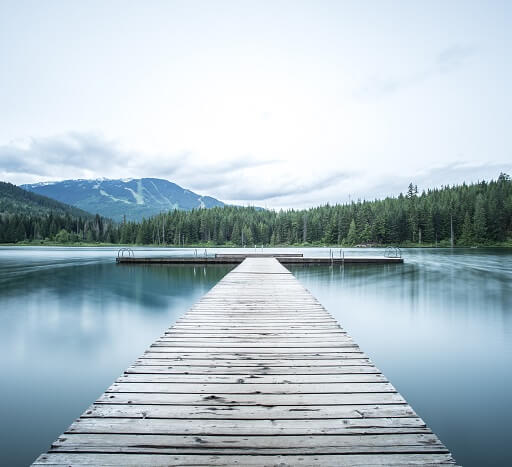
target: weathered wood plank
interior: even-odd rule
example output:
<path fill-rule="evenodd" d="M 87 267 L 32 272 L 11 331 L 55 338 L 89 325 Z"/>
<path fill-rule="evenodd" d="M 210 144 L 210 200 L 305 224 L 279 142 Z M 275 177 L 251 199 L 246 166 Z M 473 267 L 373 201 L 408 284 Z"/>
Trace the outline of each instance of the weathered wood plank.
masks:
<path fill-rule="evenodd" d="M 278 322 L 272 323 L 266 321 L 258 327 L 256 321 L 250 321 L 246 323 L 241 323 L 236 318 L 231 320 L 233 323 L 220 323 L 218 322 L 202 324 L 194 320 L 182 321 L 176 322 L 174 326 L 166 331 L 166 334 L 183 332 L 187 333 L 194 332 L 204 333 L 205 332 L 211 333 L 220 330 L 227 334 L 244 333 L 248 331 L 254 333 L 262 333 L 269 332 L 287 335 L 295 333 L 297 334 L 328 333 L 338 332 L 347 333 L 341 327 L 335 324 L 328 323 L 322 324 L 315 322 L 298 323 L 297 320 L 287 320 L 283 325 Z M 267 330 L 259 329 L 266 326 Z M 206 324 L 207 330 L 203 329 Z"/>
<path fill-rule="evenodd" d="M 342 340 L 338 339 L 334 340 L 322 340 L 312 339 L 314 340 L 305 339 L 301 342 L 296 340 L 282 341 L 275 341 L 271 340 L 264 342 L 249 339 L 245 340 L 239 339 L 232 341 L 223 341 L 216 339 L 207 340 L 167 339 L 157 339 L 150 347 L 163 347 L 200 348 L 204 347 L 209 348 L 238 348 L 251 349 L 258 348 L 273 349 L 284 348 L 288 349 L 293 348 L 332 348 L 360 348 L 348 339 Z"/>
<path fill-rule="evenodd" d="M 287 394 L 295 395 L 300 394 L 329 394 L 379 393 L 396 392 L 395 388 L 389 383 L 376 382 L 368 383 L 343 383 L 329 382 L 317 383 L 276 383 L 272 384 L 258 383 L 248 384 L 244 382 L 227 384 L 217 383 L 179 383 L 154 381 L 150 382 L 125 382 L 125 378 L 121 378 L 109 387 L 108 392 L 133 392 L 137 393 L 148 392 L 154 393 L 193 394 Z"/>
<path fill-rule="evenodd" d="M 262 318 L 247 319 L 239 318 L 235 318 L 239 326 L 262 326 L 271 327 L 278 326 L 305 325 L 310 326 L 312 329 L 318 326 L 324 326 L 333 324 L 335 322 L 328 319 L 320 320 L 316 321 L 313 323 L 306 318 L 277 318 L 274 320 Z M 230 317 L 215 319 L 200 319 L 196 320 L 188 317 L 179 322 L 181 324 L 191 324 L 197 329 L 198 326 L 208 326 L 212 324 L 217 326 L 221 325 L 230 326 L 235 319 Z"/>
<path fill-rule="evenodd" d="M 94 404 L 85 411 L 81 418 L 160 418 L 167 419 L 167 429 L 185 430 L 180 433 L 209 433 L 208 429 L 201 423 L 214 418 L 216 427 L 223 433 L 241 430 L 236 432 L 250 434 L 267 434 L 280 433 L 297 434 L 318 433 L 322 430 L 334 433 L 343 433 L 347 430 L 362 430 L 370 432 L 374 429 L 425 427 L 424 423 L 407 404 L 365 405 L 323 405 L 301 406 L 257 406 L 231 405 L 227 406 L 213 405 L 204 406 L 141 404 L 117 404 L 104 403 Z M 299 419 L 311 420 L 309 424 L 295 423 Z M 288 420 L 282 424 L 280 420 Z"/>
<path fill-rule="evenodd" d="M 221 420 L 209 421 L 208 426 L 222 436 L 243 436 L 229 442 L 231 448 L 242 443 L 246 447 L 261 448 L 279 445 L 286 447 L 296 443 L 307 443 L 307 439 L 315 439 L 314 445 L 339 446 L 347 445 L 368 447 L 390 445 L 416 445 L 441 446 L 436 437 L 416 418 L 410 424 L 388 423 L 381 423 L 387 432 L 382 433 L 366 432 L 367 428 L 374 429 L 379 426 L 379 421 L 371 419 L 376 424 L 360 423 L 354 420 L 350 429 L 338 420 L 308 420 L 304 419 L 294 420 L 279 420 L 274 424 L 259 420 Z M 193 424 L 179 424 L 180 420 L 152 418 L 91 418 L 80 418 L 68 428 L 65 435 L 73 435 L 102 434 L 105 439 L 114 434 L 133 435 L 200 435 L 205 437 L 212 436 L 211 432 L 205 430 L 199 419 Z M 269 434 L 278 436 L 286 434 L 285 438 L 268 438 Z M 236 425 L 239 421 L 242 433 L 237 432 Z M 406 431 L 393 431 L 406 427 Z M 251 422 L 256 427 L 251 432 Z M 260 428 L 263 434 L 256 434 Z"/>
<path fill-rule="evenodd" d="M 308 332 L 295 332 L 292 330 L 288 331 L 274 332 L 256 331 L 252 330 L 234 332 L 226 327 L 224 330 L 210 330 L 209 332 L 199 329 L 198 330 L 194 329 L 186 331 L 180 330 L 174 330 L 166 331 L 164 335 L 168 337 L 176 337 L 225 338 L 258 338 L 287 337 L 291 338 L 312 337 L 322 338 L 323 337 L 346 336 L 346 332 L 341 330 L 321 331 L 316 331 L 312 330 Z"/>
<path fill-rule="evenodd" d="M 371 364 L 368 358 L 364 358 L 364 354 L 351 353 L 341 354 L 293 354 L 293 358 L 282 355 L 258 354 L 227 354 L 221 353 L 213 355 L 201 353 L 192 354 L 152 353 L 147 352 L 135 364 L 148 365 L 154 364 L 157 365 L 184 366 L 233 367 L 237 366 L 252 367 L 263 370 L 275 368 L 288 367 L 309 367 L 346 366 L 363 365 L 370 366 Z M 211 359 L 206 359 L 210 355 Z"/>
<path fill-rule="evenodd" d="M 307 344 L 302 347 L 298 346 L 286 347 L 275 349 L 269 344 L 267 348 L 257 347 L 233 346 L 229 347 L 223 346 L 214 346 L 210 347 L 206 346 L 195 346 L 192 344 L 189 346 L 165 346 L 167 347 L 152 346 L 150 351 L 145 354 L 152 353 L 177 353 L 181 354 L 192 353 L 207 353 L 211 354 L 218 353 L 224 353 L 227 351 L 242 354 L 277 354 L 281 355 L 288 354 L 320 353 L 338 353 L 355 353 L 362 354 L 358 347 L 350 346 L 345 347 L 342 345 L 318 347 L 320 346 L 308 346 Z"/>
<path fill-rule="evenodd" d="M 150 455 L 140 454 L 106 454 L 90 453 L 86 455 L 79 453 L 50 453 L 41 455 L 33 465 L 74 466 L 80 465 L 113 466 L 132 466 L 149 465 L 157 467 L 178 466 L 277 466 L 282 467 L 341 466 L 408 466 L 419 465 L 427 467 L 432 467 L 440 465 L 451 465 L 455 464 L 450 454 L 391 454 L 369 455 L 316 455 L 305 452 L 298 455 L 246 455 L 236 454 L 219 456 L 215 455 L 177 455 L 155 454 Z"/>
<path fill-rule="evenodd" d="M 333 435 L 327 434 L 313 435 L 262 436 L 258 435 L 226 436 L 205 435 L 119 434 L 81 434 L 67 433 L 58 439 L 51 447 L 51 452 L 86 452 L 90 451 L 101 452 L 128 453 L 225 454 L 279 454 L 283 453 L 298 454 L 305 451 L 311 454 L 336 454 L 381 453 L 385 452 L 398 453 L 413 452 L 444 453 L 448 452 L 435 435 L 426 433 L 373 434 L 361 435 L 354 434 L 346 435 Z"/>
<path fill-rule="evenodd" d="M 244 344 L 243 347 L 269 347 L 273 348 L 280 347 L 320 346 L 325 347 L 332 345 L 336 347 L 340 346 L 347 347 L 358 347 L 350 337 L 327 337 L 323 338 L 313 337 L 267 337 L 263 343 L 261 337 L 257 338 L 226 337 L 169 337 L 165 336 L 156 340 L 155 343 L 169 346 L 190 346 L 199 347 L 204 345 L 207 347 L 239 347 L 235 344 Z"/>
<path fill-rule="evenodd" d="M 341 375 L 364 374 L 380 374 L 379 370 L 370 364 L 357 366 L 306 366 L 268 367 L 265 369 L 259 367 L 206 365 L 202 366 L 187 365 L 177 366 L 169 366 L 157 364 L 153 365 L 149 364 L 139 363 L 129 367 L 126 371 L 127 374 L 145 374 L 192 375 L 216 375 L 220 374 L 225 375 L 248 375 L 255 376 L 276 375 L 280 376 L 293 375 L 307 376 L 310 375 Z"/>
<path fill-rule="evenodd" d="M 106 392 L 100 396 L 96 403 L 149 404 L 190 405 L 210 405 L 214 404 L 221 405 L 259 405 L 263 406 L 284 405 L 320 405 L 388 404 L 407 403 L 401 395 L 393 392 L 381 393 L 364 393 L 356 394 L 352 393 L 322 394 L 313 393 L 301 394 L 262 394 L 258 393 L 248 394 L 207 394 L 203 393 L 197 394 L 126 392 Z"/>
<path fill-rule="evenodd" d="M 278 385 L 287 384 L 352 383 L 387 383 L 387 379 L 381 374 L 362 374 L 358 373 L 354 374 L 290 375 L 256 375 L 249 373 L 233 375 L 225 374 L 206 375 L 204 374 L 165 374 L 148 372 L 143 374 L 126 373 L 115 381 L 118 382 L 129 383 L 172 383 L 189 384 L 193 383 L 224 384 L 230 385 L 235 384 L 244 384 L 248 385 L 261 384 L 276 384 Z"/>

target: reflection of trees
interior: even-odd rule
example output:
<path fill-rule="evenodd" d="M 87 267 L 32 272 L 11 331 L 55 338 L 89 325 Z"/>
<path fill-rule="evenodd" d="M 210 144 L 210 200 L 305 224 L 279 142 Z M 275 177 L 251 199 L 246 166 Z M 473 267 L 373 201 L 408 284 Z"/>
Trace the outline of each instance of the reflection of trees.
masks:
<path fill-rule="evenodd" d="M 65 364 L 70 355 L 87 354 L 92 358 L 103 359 L 107 348 L 112 353 L 119 349 L 130 358 L 125 364 L 132 360 L 158 335 L 210 288 L 218 282 L 231 268 L 226 266 L 195 267 L 188 265 L 164 266 L 122 266 L 110 263 L 96 263 L 71 266 L 62 264 L 52 268 L 41 265 L 41 270 L 34 270 L 33 264 L 28 267 L 29 271 L 23 274 L 19 267 L 13 280 L 0 282 L 2 325 L 0 329 L 0 340 L 4 349 L 12 350 L 24 345 L 26 354 L 54 360 L 59 364 Z M 109 355 L 109 360 L 120 356 Z"/>
<path fill-rule="evenodd" d="M 407 269 L 406 274 L 410 273 L 408 265 L 387 264 L 379 265 L 380 264 L 364 265 L 350 264 L 345 266 L 339 266 L 327 267 L 323 265 L 302 265 L 298 266 L 294 265 L 287 268 L 299 279 L 304 278 L 308 280 L 317 279 L 323 282 L 328 281 L 334 281 L 338 282 L 343 281 L 352 285 L 360 285 L 378 280 L 380 281 L 395 277 L 398 275 L 403 274 L 405 269 Z"/>
<path fill-rule="evenodd" d="M 372 300 L 381 307 L 402 307 L 412 312 L 420 310 L 435 313 L 455 312 L 466 313 L 472 310 L 496 310 L 502 313 L 512 307 L 511 283 L 507 267 L 509 260 L 506 253 L 500 252 L 468 254 L 468 250 L 451 252 L 446 250 L 433 253 L 420 251 L 403 265 L 351 265 L 330 267 L 313 265 L 309 266 L 293 266 L 288 269 L 321 301 L 324 295 L 339 296 L 339 303 L 354 299 L 366 305 Z"/>
<path fill-rule="evenodd" d="M 420 286 L 418 282 L 419 269 L 417 265 L 411 264 L 404 264 L 362 265 L 351 264 L 344 266 L 336 266 L 330 267 L 314 265 L 306 266 L 295 266 L 290 268 L 291 272 L 308 287 L 312 287 L 314 292 L 321 301 L 322 291 L 326 289 L 339 294 L 341 301 L 344 297 L 365 295 L 369 296 L 378 296 L 382 300 L 408 299 L 412 305 L 418 299 L 418 290 Z"/>
<path fill-rule="evenodd" d="M 197 293 L 210 288 L 232 268 L 220 265 L 211 265 L 204 267 L 185 265 L 161 266 L 157 265 L 131 266 L 108 263 L 96 263 L 71 266 L 56 265 L 52 268 L 44 267 L 40 268 L 32 267 L 25 272 L 19 271 L 11 277 L 5 275 L 0 284 L 0 295 L 6 298 L 22 294 L 36 294 L 40 292 L 58 295 L 59 299 L 72 297 L 74 301 L 90 300 L 94 302 L 105 300 L 134 300 L 152 308 L 167 307 L 169 299 L 185 298 L 193 292 Z"/>

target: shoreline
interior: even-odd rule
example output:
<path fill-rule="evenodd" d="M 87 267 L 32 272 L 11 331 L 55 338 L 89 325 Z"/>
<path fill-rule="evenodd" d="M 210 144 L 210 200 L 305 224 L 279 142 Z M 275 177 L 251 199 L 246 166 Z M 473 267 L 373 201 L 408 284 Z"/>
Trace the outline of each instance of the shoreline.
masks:
<path fill-rule="evenodd" d="M 205 248 L 244 249 L 253 249 L 255 246 L 223 245 L 204 244 L 176 245 L 138 244 L 123 244 L 87 242 L 69 243 L 47 242 L 20 242 L 16 243 L 0 243 L 0 247 L 57 247 L 80 248 L 86 247 L 109 248 L 141 248 L 164 249 L 182 249 Z M 266 249 L 285 248 L 302 248 L 306 249 L 311 248 L 348 249 L 366 250 L 383 249 L 397 246 L 404 249 L 440 249 L 444 250 L 455 249 L 484 249 L 489 248 L 512 249 L 512 243 L 505 242 L 498 244 L 476 245 L 469 246 L 463 245 L 448 246 L 422 245 L 383 245 L 362 247 L 321 244 L 316 245 L 312 244 L 268 245 L 262 247 Z M 257 245 L 256 248 L 262 248 Z"/>

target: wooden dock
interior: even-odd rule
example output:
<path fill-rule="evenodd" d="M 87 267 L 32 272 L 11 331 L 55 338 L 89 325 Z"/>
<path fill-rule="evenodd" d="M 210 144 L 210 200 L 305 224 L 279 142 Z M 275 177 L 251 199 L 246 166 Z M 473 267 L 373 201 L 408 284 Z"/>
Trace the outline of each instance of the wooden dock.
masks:
<path fill-rule="evenodd" d="M 196 265 L 219 264 L 240 264 L 247 258 L 275 258 L 282 264 L 307 265 L 324 265 L 365 264 L 391 264 L 404 263 L 403 258 L 399 257 L 371 256 L 333 257 L 303 257 L 302 255 L 286 254 L 285 255 L 279 254 L 217 254 L 214 256 L 192 256 L 180 257 L 176 256 L 154 257 L 147 257 L 121 256 L 116 258 L 117 263 L 124 264 L 192 264 Z"/>
<path fill-rule="evenodd" d="M 454 460 L 444 445 L 332 317 L 289 271 L 274 258 L 248 258 L 227 275 L 160 338 L 89 408 L 52 445 L 49 452 L 40 456 L 33 465 L 282 466 L 454 465 Z"/>

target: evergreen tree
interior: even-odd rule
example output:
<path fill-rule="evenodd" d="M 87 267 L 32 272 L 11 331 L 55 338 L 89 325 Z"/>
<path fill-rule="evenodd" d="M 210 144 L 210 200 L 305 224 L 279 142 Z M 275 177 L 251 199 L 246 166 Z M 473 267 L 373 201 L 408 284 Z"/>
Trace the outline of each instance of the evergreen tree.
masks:
<path fill-rule="evenodd" d="M 458 244 L 465 246 L 470 246 L 473 242 L 473 229 L 471 219 L 469 214 L 470 213 L 466 211 L 463 224 L 462 229 L 461 235 Z"/>
<path fill-rule="evenodd" d="M 478 242 L 485 241 L 487 232 L 486 222 L 485 203 L 484 199 L 481 193 L 476 196 L 475 207 L 474 219 L 473 228 L 474 236 Z"/>
<path fill-rule="evenodd" d="M 241 245 L 241 232 L 240 227 L 238 222 L 235 222 L 231 234 L 231 239 L 230 237 L 231 242 L 235 245 Z"/>
<path fill-rule="evenodd" d="M 355 220 L 353 218 L 350 224 L 349 229 L 346 240 L 347 245 L 351 246 L 355 245 L 359 243 L 359 241 L 356 228 Z"/>

